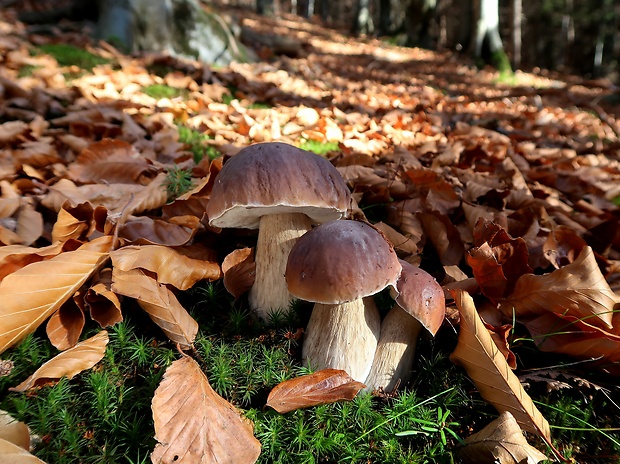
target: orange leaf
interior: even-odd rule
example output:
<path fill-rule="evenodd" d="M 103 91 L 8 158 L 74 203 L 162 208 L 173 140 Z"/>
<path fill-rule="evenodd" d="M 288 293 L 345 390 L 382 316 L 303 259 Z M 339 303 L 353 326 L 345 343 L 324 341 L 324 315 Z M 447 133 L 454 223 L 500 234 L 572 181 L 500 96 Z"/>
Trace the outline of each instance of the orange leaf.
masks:
<path fill-rule="evenodd" d="M 485 327 L 476 310 L 473 299 L 465 292 L 456 290 L 452 292 L 461 316 L 459 337 L 457 346 L 450 358 L 454 363 L 463 367 L 474 382 L 482 397 L 500 412 L 509 411 L 525 431 L 540 435 L 549 445 L 551 441 L 549 424 L 536 407 L 529 396 L 524 390 L 518 379 L 507 364 L 506 360 L 493 341 L 489 332 Z"/>
<path fill-rule="evenodd" d="M 83 294 L 83 306 L 90 311 L 90 315 L 93 320 L 99 323 L 102 328 L 110 326 L 122 321 L 121 304 L 118 296 L 111 290 L 112 282 L 112 269 L 106 268 L 101 271 L 96 282 Z M 81 305 L 78 299 L 78 305 Z"/>
<path fill-rule="evenodd" d="M 78 341 L 83 329 L 85 322 L 84 312 L 71 300 L 63 305 L 52 315 L 48 321 L 46 329 L 47 334 L 50 341 L 58 350 L 65 350 L 75 345 Z"/>
<path fill-rule="evenodd" d="M 255 271 L 254 250 L 251 248 L 244 248 L 242 249 L 237 249 L 227 255 L 222 264 L 222 270 L 224 274 L 223 281 L 224 285 L 228 292 L 232 294 L 236 299 L 248 291 L 254 285 L 255 277 Z"/>
<path fill-rule="evenodd" d="M 253 434 L 253 426 L 247 419 L 243 418 L 237 410 L 214 391 L 197 363 L 185 355 L 182 359 L 175 361 L 167 368 L 162 381 L 156 390 L 152 402 L 152 407 L 155 431 L 155 438 L 158 442 L 151 456 L 152 463 L 203 464 L 218 463 L 241 464 L 250 464 L 256 461 L 260 453 L 260 444 Z"/>
<path fill-rule="evenodd" d="M 107 344 L 109 339 L 107 331 L 101 331 L 96 335 L 79 343 L 73 347 L 67 350 L 62 352 L 44 364 L 22 383 L 15 387 L 9 389 L 12 391 L 23 392 L 34 387 L 62 377 L 66 377 L 70 379 L 79 373 L 94 366 L 103 358 Z"/>
<path fill-rule="evenodd" d="M 181 290 L 186 290 L 191 287 L 197 282 L 204 279 L 216 280 L 221 277 L 220 266 L 216 263 L 203 260 L 193 259 L 182 254 L 169 247 L 154 245 L 145 245 L 141 246 L 127 246 L 110 253 L 114 267 L 123 271 L 140 268 L 156 273 L 158 282 L 162 284 L 169 284 Z"/>
<path fill-rule="evenodd" d="M 273 388 L 268 397 L 266 405 L 271 407 L 282 414 L 298 409 L 345 400 L 352 400 L 362 388 L 366 388 L 363 383 L 353 380 L 344 370 L 332 369 L 324 369 L 313 373 L 285 381 Z"/>

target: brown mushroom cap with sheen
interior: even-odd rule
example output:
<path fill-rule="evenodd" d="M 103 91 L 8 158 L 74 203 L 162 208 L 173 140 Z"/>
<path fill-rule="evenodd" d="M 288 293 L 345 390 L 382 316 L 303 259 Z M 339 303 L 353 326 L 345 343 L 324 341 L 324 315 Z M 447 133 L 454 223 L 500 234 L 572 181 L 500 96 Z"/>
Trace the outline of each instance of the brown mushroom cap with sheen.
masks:
<path fill-rule="evenodd" d="M 404 384 L 409 381 L 414 358 L 417 341 L 423 327 L 434 336 L 441 326 L 445 316 L 445 299 L 443 289 L 429 273 L 401 259 L 402 271 L 396 286 L 396 304 L 387 314 L 381 324 L 380 336 L 373 364 L 365 383 L 369 391 L 381 387 L 390 392 L 399 382 Z"/>
<path fill-rule="evenodd" d="M 249 295 L 250 306 L 262 317 L 266 317 L 271 311 L 287 307 L 292 299 L 286 287 L 284 275 L 288 254 L 297 239 L 311 228 L 312 224 L 334 220 L 343 217 L 350 205 L 351 197 L 345 182 L 336 168 L 327 159 L 315 154 L 281 142 L 255 144 L 245 148 L 227 160 L 216 178 L 207 208 L 210 225 L 222 228 L 240 228 L 259 229 L 255 255 L 256 269 L 256 279 Z"/>
<path fill-rule="evenodd" d="M 368 224 L 349 220 L 340 220 L 323 224 L 310 231 L 300 238 L 289 255 L 286 271 L 286 279 L 290 293 L 298 298 L 315 303 L 307 328 L 301 355 L 305 363 L 317 369 L 332 368 L 345 370 L 353 379 L 363 382 L 368 374 L 375 354 L 380 328 L 380 316 L 372 298 L 366 298 L 397 282 L 402 268 L 392 246 L 380 231 Z"/>

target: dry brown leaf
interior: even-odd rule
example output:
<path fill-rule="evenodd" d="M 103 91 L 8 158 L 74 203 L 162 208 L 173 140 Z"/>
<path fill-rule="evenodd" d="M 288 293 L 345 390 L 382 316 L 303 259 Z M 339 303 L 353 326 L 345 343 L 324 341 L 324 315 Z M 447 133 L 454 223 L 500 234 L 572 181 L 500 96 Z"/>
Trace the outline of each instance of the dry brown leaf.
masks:
<path fill-rule="evenodd" d="M 545 455 L 529 444 L 523 434 L 518 424 L 510 412 L 506 411 L 480 431 L 467 438 L 457 450 L 458 454 L 466 464 L 534 464 L 547 459 Z"/>
<path fill-rule="evenodd" d="M 215 262 L 193 259 L 182 254 L 169 247 L 157 245 L 143 245 L 141 246 L 127 246 L 110 253 L 114 267 L 124 271 L 141 268 L 157 274 L 157 281 L 162 284 L 169 284 L 181 290 L 186 290 L 201 280 L 218 280 L 221 276 L 220 266 Z"/>
<path fill-rule="evenodd" d="M 200 224 L 200 219 L 194 216 L 183 216 L 186 220 L 181 224 L 173 223 L 174 217 L 167 221 L 145 217 L 134 217 L 128 220 L 121 228 L 119 232 L 119 236 L 126 239 L 134 244 L 160 245 L 173 246 L 182 246 L 189 242 L 196 232 Z"/>
<path fill-rule="evenodd" d="M 92 143 L 81 152 L 74 163 L 69 166 L 68 173 L 72 179 L 82 183 L 100 183 L 109 184 L 113 183 L 146 184 L 156 175 L 159 170 L 138 153 L 136 149 L 130 144 L 121 140 L 104 139 L 100 141 Z"/>
<path fill-rule="evenodd" d="M 102 328 L 115 325 L 117 323 L 122 321 L 121 304 L 118 296 L 111 290 L 112 282 L 112 269 L 106 268 L 99 273 L 97 280 L 83 295 L 82 301 L 84 308 L 90 311 L 90 315 L 93 320 L 99 323 Z"/>
<path fill-rule="evenodd" d="M 96 230 L 103 232 L 105 223 L 107 216 L 107 211 L 105 207 L 99 206 L 93 208 L 90 203 L 80 203 L 73 208 L 69 202 L 65 202 L 59 213 L 52 230 L 52 242 L 64 242 L 71 238 L 77 240 L 84 240 L 92 234 Z"/>
<path fill-rule="evenodd" d="M 65 377 L 70 379 L 81 372 L 93 367 L 103 358 L 109 338 L 107 331 L 102 331 L 94 336 L 77 344 L 73 347 L 59 354 L 45 363 L 23 382 L 14 388 L 10 388 L 11 391 L 22 392 L 39 385 Z"/>
<path fill-rule="evenodd" d="M 5 440 L 10 442 L 27 450 L 30 448 L 30 433 L 28 427 L 25 423 L 18 421 L 9 415 L 6 411 L 0 410 L 0 440 Z M 2 458 L 0 455 L 0 462 L 2 462 Z"/>
<path fill-rule="evenodd" d="M 0 438 L 0 464 L 44 464 L 46 463 L 36 457 L 23 448 L 8 441 Z"/>
<path fill-rule="evenodd" d="M 227 255 L 224 259 L 222 264 L 223 278 L 224 285 L 228 292 L 232 294 L 236 299 L 248 291 L 254 285 L 255 277 L 255 269 L 254 252 L 253 248 L 237 249 Z"/>
<path fill-rule="evenodd" d="M 159 283 L 153 278 L 140 269 L 135 269 L 124 271 L 114 268 L 113 273 L 112 290 L 116 293 L 136 299 L 138 303 L 173 342 L 178 343 L 184 348 L 188 348 L 192 345 L 198 330 L 198 324 L 189 314 L 178 301 L 172 292 L 164 285 Z"/>
<path fill-rule="evenodd" d="M 73 300 L 69 300 L 64 304 L 49 318 L 46 328 L 47 335 L 51 343 L 59 350 L 63 351 L 76 345 L 82 333 L 85 323 L 85 317 L 83 311 L 77 306 Z"/>
<path fill-rule="evenodd" d="M 32 332 L 71 297 L 103 263 L 108 257 L 107 249 L 111 243 L 111 237 L 103 237 L 87 244 L 74 251 L 62 253 L 46 261 L 32 263 L 5 277 L 0 284 L 0 328 L 0 353 L 17 343 Z"/>
<path fill-rule="evenodd" d="M 351 401 L 361 389 L 366 388 L 363 383 L 353 380 L 345 371 L 336 369 L 324 369 L 313 373 L 285 381 L 274 387 L 269 394 L 266 405 L 271 407 L 282 414 L 298 409 L 346 400 Z"/>
<path fill-rule="evenodd" d="M 547 443 L 551 443 L 549 424 L 536 407 L 508 365 L 504 357 L 496 346 L 478 314 L 472 298 L 468 293 L 456 290 L 452 292 L 460 314 L 460 332 L 457 346 L 450 358 L 454 363 L 463 367 L 474 382 L 482 397 L 500 412 L 509 411 L 525 431 L 540 435 Z"/>
<path fill-rule="evenodd" d="M 158 442 L 151 456 L 153 464 L 207 464 L 211 463 L 224 464 L 252 464 L 259 458 L 261 445 L 254 436 L 252 423 L 241 416 L 237 410 L 214 391 L 197 363 L 185 355 L 182 359 L 175 361 L 167 368 L 162 381 L 155 392 L 152 403 L 155 432 L 155 438 Z"/>
<path fill-rule="evenodd" d="M 526 274 L 518 279 L 513 293 L 505 300 L 500 303 L 500 307 L 506 316 L 512 318 L 514 310 L 518 319 L 530 319 L 550 311 L 558 315 L 572 316 L 586 320 L 588 323 L 604 329 L 612 329 L 613 312 L 615 304 L 620 303 L 620 297 L 613 292 L 601 272 L 591 248 L 586 246 L 574 262 L 545 275 Z"/>
<path fill-rule="evenodd" d="M 45 260 L 57 255 L 63 251 L 63 244 L 59 243 L 55 243 L 46 247 L 39 248 L 29 247 L 22 245 L 11 245 L 0 247 L 0 281 L 6 276 L 31 263 Z"/>

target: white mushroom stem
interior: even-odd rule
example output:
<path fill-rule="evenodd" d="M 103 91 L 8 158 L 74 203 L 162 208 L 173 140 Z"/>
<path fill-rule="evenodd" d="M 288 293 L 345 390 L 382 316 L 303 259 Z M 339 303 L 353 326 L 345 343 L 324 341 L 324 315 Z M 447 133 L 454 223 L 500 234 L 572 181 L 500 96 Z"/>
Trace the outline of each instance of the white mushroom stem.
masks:
<path fill-rule="evenodd" d="M 311 229 L 311 221 L 305 214 L 295 213 L 264 215 L 260 220 L 259 231 L 255 254 L 256 273 L 254 284 L 249 293 L 249 304 L 261 318 L 267 318 L 274 310 L 287 309 L 292 299 L 286 284 L 285 273 L 288 256 L 297 239 Z"/>
<path fill-rule="evenodd" d="M 380 336 L 370 373 L 364 382 L 369 392 L 382 387 L 387 392 L 392 391 L 399 381 L 404 386 L 410 379 L 416 346 L 422 326 L 417 320 L 396 304 L 385 317 L 381 325 Z"/>
<path fill-rule="evenodd" d="M 344 370 L 356 381 L 363 382 L 368 375 L 376 349 L 380 330 L 380 315 L 372 298 L 361 298 L 350 302 L 339 304 L 315 304 L 306 331 L 302 353 L 302 357 L 305 364 L 317 369 L 331 368 Z"/>

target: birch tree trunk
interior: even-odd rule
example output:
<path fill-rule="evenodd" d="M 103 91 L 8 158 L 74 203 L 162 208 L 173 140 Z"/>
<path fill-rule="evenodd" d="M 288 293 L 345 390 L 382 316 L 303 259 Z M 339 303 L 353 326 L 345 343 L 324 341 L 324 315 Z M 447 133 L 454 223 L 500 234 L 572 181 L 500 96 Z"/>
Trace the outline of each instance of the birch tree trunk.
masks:
<path fill-rule="evenodd" d="M 513 69 L 518 69 L 521 67 L 522 23 L 522 0 L 513 0 L 512 7 L 512 44 L 513 52 L 512 61 Z"/>
<path fill-rule="evenodd" d="M 510 64 L 503 45 L 499 32 L 499 0 L 476 0 L 476 24 L 474 41 L 473 42 L 475 58 L 480 59 L 494 66 L 501 72 L 510 71 Z"/>

